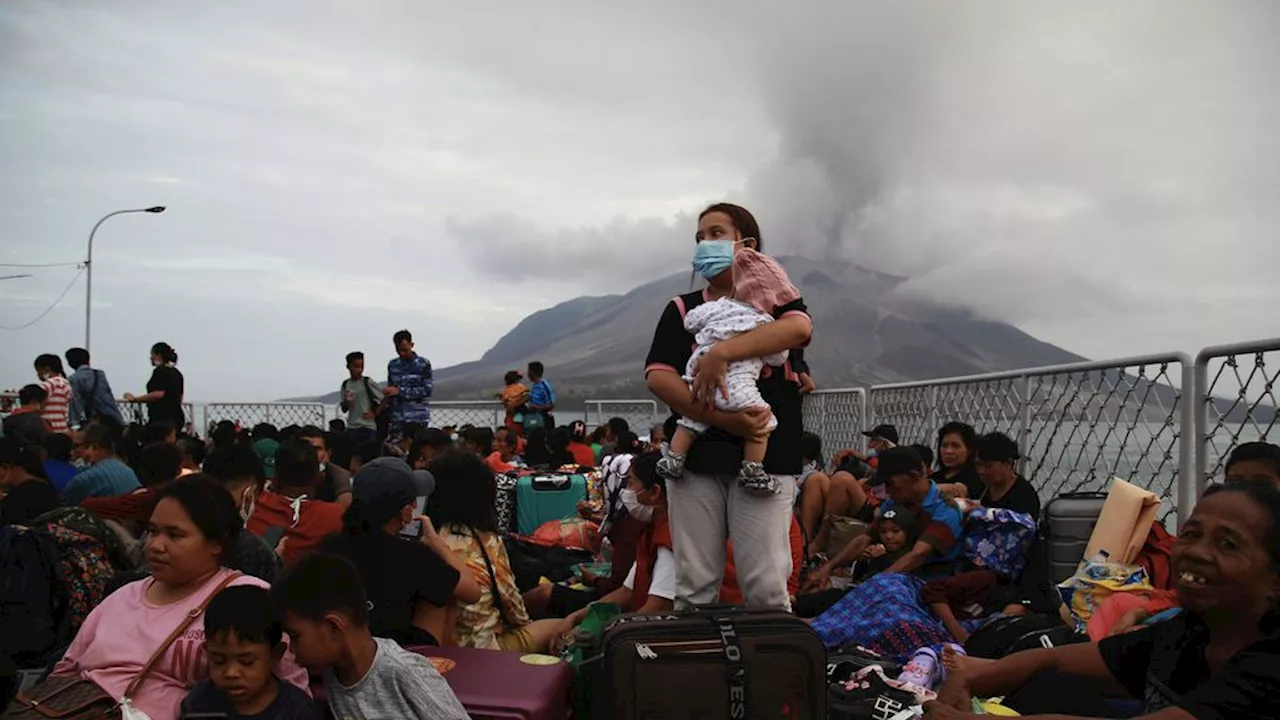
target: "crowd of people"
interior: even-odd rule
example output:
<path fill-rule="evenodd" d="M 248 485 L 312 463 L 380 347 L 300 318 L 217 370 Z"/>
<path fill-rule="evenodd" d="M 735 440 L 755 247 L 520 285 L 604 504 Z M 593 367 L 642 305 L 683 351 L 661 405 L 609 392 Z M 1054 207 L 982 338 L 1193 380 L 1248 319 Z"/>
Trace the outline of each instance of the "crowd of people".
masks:
<path fill-rule="evenodd" d="M 1272 694 L 1280 685 L 1280 448 L 1263 442 L 1238 445 L 1226 464 L 1226 482 L 1207 491 L 1171 546 L 1171 585 L 1160 608 L 1139 605 L 1080 643 L 985 661 L 964 656 L 963 643 L 984 621 L 1041 611 L 1037 585 L 993 569 L 965 548 L 977 512 L 1044 522 L 1040 496 L 1019 470 L 1018 444 L 1006 435 L 948 421 L 932 438 L 901 438 L 892 424 L 866 431 L 866 449 L 830 448 L 802 428 L 802 395 L 814 386 L 803 356 L 813 328 L 801 293 L 763 250 L 760 228 L 744 207 L 719 203 L 699 216 L 693 264 L 707 288 L 672 299 L 660 316 L 645 363 L 646 385 L 674 414 L 641 437 L 620 417 L 591 430 L 583 423 L 556 424 L 556 394 L 538 361 L 503 377 L 501 426 L 430 427 L 431 363 L 417 354 L 409 331 L 398 332 L 385 385 L 365 376 L 363 353 L 348 354 L 340 402 L 346 417 L 328 428 L 217 423 L 203 440 L 182 433 L 183 379 L 171 346 L 152 347 L 153 376 L 144 395 L 123 397 L 148 406 L 149 422 L 127 424 L 104 375 L 80 348 L 66 352 L 71 377 L 54 354 L 35 360 L 40 382 L 23 388 L 0 442 L 0 541 L 14 546 L 23 528 L 48 528 L 55 542 L 97 542 L 101 550 L 76 554 L 80 574 L 67 633 L 11 633 L 16 618 L 5 616 L 0 661 L 11 680 L 17 668 L 53 663 L 48 683 L 85 683 L 157 720 L 194 712 L 265 718 L 318 716 L 308 677 L 321 678 L 334 717 L 466 718 L 466 711 L 429 660 L 405 648 L 454 645 L 522 653 L 559 653 L 592 608 L 615 604 L 627 612 L 655 614 L 725 601 L 803 616 L 834 651 L 880 613 L 913 612 L 933 633 L 917 644 L 945 648 L 926 718 L 970 717 L 971 697 L 1035 694 L 1048 717 L 1095 717 L 1115 709 L 1101 698 L 1132 700 L 1127 717 L 1163 718 L 1276 717 Z M 500 512 L 505 479 L 532 471 L 590 474 L 595 483 L 576 508 L 603 540 L 592 550 L 607 569 L 580 568 L 573 582 L 525 581 Z"/>

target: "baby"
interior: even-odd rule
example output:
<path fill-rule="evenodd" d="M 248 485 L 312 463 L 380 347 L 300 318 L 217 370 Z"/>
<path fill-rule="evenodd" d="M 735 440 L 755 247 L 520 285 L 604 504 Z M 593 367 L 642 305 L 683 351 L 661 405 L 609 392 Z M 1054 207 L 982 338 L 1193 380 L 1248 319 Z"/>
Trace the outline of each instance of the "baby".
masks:
<path fill-rule="evenodd" d="M 750 248 L 742 248 L 735 253 L 732 266 L 734 277 L 734 297 L 707 301 L 691 309 L 684 317 L 684 328 L 695 336 L 696 347 L 686 367 L 685 380 L 690 382 L 700 360 L 718 342 L 724 341 L 773 321 L 772 311 L 799 298 L 800 294 L 779 264 L 770 257 Z M 716 407 L 722 411 L 735 412 L 750 408 L 769 408 L 756 385 L 765 365 L 778 366 L 786 362 L 788 353 L 784 351 L 773 355 L 734 362 L 728 366 L 725 379 L 729 397 L 718 391 L 715 395 Z M 738 479 L 740 486 L 749 493 L 767 496 L 777 494 L 779 483 L 763 467 L 768 441 L 768 435 L 760 438 L 745 438 L 744 457 Z M 668 482 L 681 480 L 687 454 L 698 434 L 707 430 L 707 425 L 683 416 L 670 440 L 668 453 L 658 464 L 659 474 Z M 767 430 L 771 432 L 778 423 L 770 412 Z"/>

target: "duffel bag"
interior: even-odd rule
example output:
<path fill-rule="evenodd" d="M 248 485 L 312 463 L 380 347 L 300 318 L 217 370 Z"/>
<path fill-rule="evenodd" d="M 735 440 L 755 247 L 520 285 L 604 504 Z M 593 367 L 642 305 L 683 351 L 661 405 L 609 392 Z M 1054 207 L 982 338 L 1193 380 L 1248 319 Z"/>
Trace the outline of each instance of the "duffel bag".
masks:
<path fill-rule="evenodd" d="M 1044 647 L 1052 647 L 1089 641 L 1087 634 L 1076 632 L 1074 628 L 1067 626 L 1060 617 L 1052 615 L 999 616 L 975 630 L 964 644 L 966 654 L 972 657 L 998 659 L 1022 650 Z"/>
<path fill-rule="evenodd" d="M 820 638 L 804 621 L 781 611 L 717 605 L 658 615 L 625 614 L 606 625 L 597 655 L 582 662 L 581 679 L 587 684 L 591 717 L 613 720 L 665 717 L 758 718 L 771 717 L 826 719 L 826 651 Z"/>

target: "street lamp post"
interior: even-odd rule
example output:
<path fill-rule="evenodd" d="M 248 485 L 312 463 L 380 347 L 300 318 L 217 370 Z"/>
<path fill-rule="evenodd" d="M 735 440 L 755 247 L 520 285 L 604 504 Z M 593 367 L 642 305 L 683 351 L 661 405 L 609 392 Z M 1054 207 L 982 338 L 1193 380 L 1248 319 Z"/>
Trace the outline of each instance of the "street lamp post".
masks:
<path fill-rule="evenodd" d="M 88 238 L 87 257 L 85 262 L 86 274 L 85 340 L 84 347 L 87 352 L 90 348 L 91 328 L 92 280 L 93 267 L 92 262 L 92 255 L 94 235 L 99 227 L 108 219 L 114 216 L 122 214 L 143 212 L 156 214 L 164 212 L 165 206 L 155 206 L 147 208 L 129 209 L 120 210 L 109 213 L 100 219 L 92 228 Z"/>

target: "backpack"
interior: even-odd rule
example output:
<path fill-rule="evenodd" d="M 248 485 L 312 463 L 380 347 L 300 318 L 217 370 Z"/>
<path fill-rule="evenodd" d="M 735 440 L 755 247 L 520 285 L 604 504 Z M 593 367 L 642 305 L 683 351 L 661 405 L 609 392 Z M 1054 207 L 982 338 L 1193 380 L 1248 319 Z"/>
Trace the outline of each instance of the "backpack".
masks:
<path fill-rule="evenodd" d="M 44 531 L 52 538 L 67 587 L 70 636 L 74 636 L 91 610 L 105 599 L 110 581 L 125 566 L 123 545 L 118 536 L 100 520 L 81 507 L 55 509 L 32 522 L 32 526 Z"/>
<path fill-rule="evenodd" d="M 56 545 L 49 534 L 37 529 L 11 525 L 0 527 L 0 656 L 9 656 L 18 667 L 36 667 L 48 664 L 50 654 L 66 645 L 72 636 L 69 620 L 67 587 Z"/>
<path fill-rule="evenodd" d="M 964 644 L 965 653 L 972 657 L 994 659 L 999 659 L 1022 650 L 1044 647 L 1053 647 L 1084 642 L 1088 642 L 1088 636 L 1065 624 L 1060 617 L 1052 615 L 1026 615 L 1022 616 L 1000 616 L 978 628 Z"/>
<path fill-rule="evenodd" d="M 1143 567 L 1147 573 L 1148 580 L 1153 587 L 1160 590 L 1172 590 L 1171 559 L 1171 551 L 1176 538 L 1167 531 L 1161 522 L 1157 521 L 1152 524 L 1144 545 L 1137 559 L 1137 563 Z"/>

